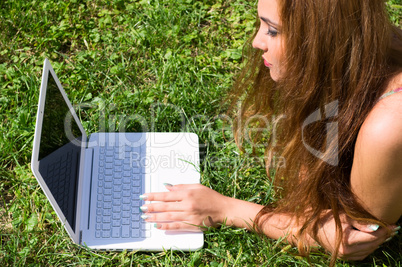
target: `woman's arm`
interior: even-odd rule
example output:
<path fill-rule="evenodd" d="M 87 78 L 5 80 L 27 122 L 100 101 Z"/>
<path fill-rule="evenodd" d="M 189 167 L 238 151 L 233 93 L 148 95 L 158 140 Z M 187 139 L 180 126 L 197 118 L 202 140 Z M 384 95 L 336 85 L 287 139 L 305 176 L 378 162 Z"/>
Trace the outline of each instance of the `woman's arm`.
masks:
<path fill-rule="evenodd" d="M 263 206 L 249 202 L 224 196 L 213 190 L 199 184 L 192 185 L 182 185 L 168 186 L 169 192 L 145 194 L 147 201 L 158 201 L 146 205 L 142 208 L 146 215 L 145 219 L 150 222 L 155 222 L 155 227 L 162 230 L 175 230 L 198 231 L 223 224 L 235 227 L 246 228 L 252 231 L 254 218 Z M 389 237 L 388 229 L 380 229 L 376 230 L 371 227 L 352 220 L 343 214 L 341 220 L 344 237 L 338 254 L 340 258 L 352 260 L 364 259 Z M 286 214 L 268 213 L 262 217 L 261 231 L 268 237 L 274 239 L 281 239 L 296 246 L 298 240 L 297 236 L 300 226 L 294 220 L 292 216 Z M 314 240 L 309 236 L 306 236 L 310 246 L 315 246 L 319 244 L 329 251 L 334 252 L 336 235 L 335 222 L 330 211 L 327 211 L 322 217 L 320 229 L 318 233 L 318 241 Z"/>
<path fill-rule="evenodd" d="M 355 153 L 351 176 L 351 184 L 353 192 L 358 198 L 363 206 L 377 218 L 389 223 L 395 223 L 402 216 L 402 103 L 402 93 L 398 93 L 382 100 L 376 105 L 365 121 L 359 133 L 355 147 Z"/>
<path fill-rule="evenodd" d="M 151 204 L 144 205 L 143 209 L 149 217 L 147 221 L 161 222 L 165 223 L 158 223 L 158 228 L 165 230 L 201 230 L 198 226 L 213 227 L 223 224 L 235 227 L 251 229 L 253 225 L 253 221 L 257 213 L 261 210 L 263 206 L 249 202 L 236 199 L 225 196 L 209 188 L 199 184 L 183 185 L 171 185 L 165 186 L 170 192 L 152 193 L 146 194 L 146 201 L 158 201 Z"/>
<path fill-rule="evenodd" d="M 237 199 L 225 196 L 209 188 L 199 184 L 192 184 L 190 185 L 177 185 L 167 186 L 169 192 L 153 193 L 146 194 L 146 201 L 157 201 L 150 204 L 144 205 L 142 209 L 146 212 L 147 217 L 146 220 L 156 222 L 157 229 L 165 230 L 192 230 L 198 231 L 210 226 L 215 227 L 223 224 L 229 226 L 254 230 L 254 219 L 263 206 L 261 205 Z M 291 217 L 280 214 L 270 214 L 269 216 L 265 215 L 263 219 L 265 223 L 262 229 L 263 233 L 269 237 L 275 239 L 281 238 L 286 239 L 295 235 L 298 229 L 291 222 Z M 289 238 L 289 242 L 293 243 L 291 238 Z"/>

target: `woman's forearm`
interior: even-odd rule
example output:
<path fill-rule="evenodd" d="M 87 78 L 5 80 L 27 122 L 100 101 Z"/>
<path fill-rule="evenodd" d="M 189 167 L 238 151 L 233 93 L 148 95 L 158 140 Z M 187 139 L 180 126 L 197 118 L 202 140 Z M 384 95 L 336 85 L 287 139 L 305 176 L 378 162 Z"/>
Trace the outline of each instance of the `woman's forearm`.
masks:
<path fill-rule="evenodd" d="M 224 205 L 221 206 L 223 216 L 218 220 L 223 224 L 236 227 L 243 228 L 254 231 L 254 220 L 259 211 L 264 207 L 258 204 L 253 203 L 228 197 L 225 197 L 224 201 Z M 258 226 L 260 231 L 268 237 L 274 239 L 283 239 L 292 244 L 297 244 L 296 237 L 295 237 L 299 229 L 292 217 L 290 215 L 282 214 L 270 213 L 262 216 L 260 225 Z M 316 243 L 311 240 L 312 245 Z"/>
<path fill-rule="evenodd" d="M 222 206 L 220 206 L 221 212 L 219 212 L 222 216 L 218 219 L 220 223 L 230 226 L 241 228 L 246 228 L 252 231 L 254 218 L 263 207 L 262 205 L 257 204 L 229 197 L 223 196 Z"/>

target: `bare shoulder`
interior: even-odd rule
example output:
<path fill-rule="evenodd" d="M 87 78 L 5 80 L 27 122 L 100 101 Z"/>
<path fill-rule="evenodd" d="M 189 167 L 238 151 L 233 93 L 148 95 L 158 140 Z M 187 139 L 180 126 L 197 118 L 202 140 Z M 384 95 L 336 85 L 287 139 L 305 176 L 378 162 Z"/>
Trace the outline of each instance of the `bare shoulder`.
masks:
<path fill-rule="evenodd" d="M 359 134 L 358 139 L 364 141 L 365 145 L 372 145 L 392 148 L 392 147 L 396 148 L 402 145 L 402 91 L 382 100 L 377 104 L 366 119 L 361 128 Z"/>
<path fill-rule="evenodd" d="M 402 145 L 402 92 L 397 92 L 382 99 L 376 104 L 366 119 L 359 132 L 359 138 L 367 145 L 374 144 L 378 149 L 378 145 L 384 148 L 397 149 Z M 386 93 L 402 87 L 402 72 L 396 76 L 388 86 Z"/>
<path fill-rule="evenodd" d="M 374 215 L 379 218 L 389 222 L 395 222 L 402 215 L 402 106 L 402 92 L 398 92 L 385 98 L 378 102 L 369 114 L 362 126 L 359 132 L 356 143 L 351 176 L 351 183 L 352 189 L 357 197 L 361 200 L 362 204 Z M 402 86 L 402 78 L 401 83 L 397 88 L 395 83 L 391 85 L 396 89 Z"/>

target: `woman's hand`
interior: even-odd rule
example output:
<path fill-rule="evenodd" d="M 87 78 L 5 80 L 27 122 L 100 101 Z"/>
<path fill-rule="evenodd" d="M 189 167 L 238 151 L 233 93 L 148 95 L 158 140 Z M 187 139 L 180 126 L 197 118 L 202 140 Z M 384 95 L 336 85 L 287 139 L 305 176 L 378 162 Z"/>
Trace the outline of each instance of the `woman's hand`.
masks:
<path fill-rule="evenodd" d="M 229 198 L 224 196 L 209 188 L 199 184 L 194 184 L 186 185 L 166 185 L 169 192 L 151 193 L 145 194 L 146 201 L 157 201 L 143 206 L 140 208 L 145 213 L 143 217 L 147 222 L 156 222 L 155 227 L 164 230 L 174 230 L 197 231 L 205 230 L 209 227 L 215 227 L 224 221 L 225 217 L 224 213 L 226 203 Z"/>
<path fill-rule="evenodd" d="M 342 227 L 343 237 L 338 253 L 338 258 L 346 260 L 362 260 L 375 251 L 379 246 L 385 242 L 391 237 L 397 234 L 399 227 L 393 226 L 389 226 L 389 229 L 385 228 L 381 228 L 377 225 L 364 224 L 350 218 L 343 213 L 340 217 Z M 317 234 L 318 238 L 317 242 L 329 252 L 334 253 L 335 249 L 336 232 L 335 221 L 330 211 L 328 214 L 322 218 L 322 225 Z"/>

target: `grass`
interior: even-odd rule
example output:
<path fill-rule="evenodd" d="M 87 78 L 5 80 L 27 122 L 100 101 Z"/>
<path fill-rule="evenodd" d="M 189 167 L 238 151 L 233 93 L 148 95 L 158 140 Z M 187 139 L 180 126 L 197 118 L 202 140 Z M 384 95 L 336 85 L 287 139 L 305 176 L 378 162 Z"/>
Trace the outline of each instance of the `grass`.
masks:
<path fill-rule="evenodd" d="M 67 1 L 5 0 L 0 3 L 0 126 L 0 196 L 0 265 L 82 265 L 163 266 L 167 265 L 206 266 L 309 266 L 307 259 L 295 256 L 296 250 L 277 241 L 261 238 L 244 230 L 224 227 L 206 232 L 204 249 L 188 253 L 169 251 L 154 253 L 132 252 L 100 252 L 87 250 L 71 242 L 30 171 L 30 159 L 42 66 L 45 56 L 50 59 L 73 104 L 85 104 L 86 108 L 79 111 L 86 132 L 115 131 L 124 126 L 127 131 L 191 131 L 199 134 L 202 147 L 202 183 L 226 195 L 260 203 L 272 202 L 271 186 L 259 161 L 238 153 L 228 126 L 232 120 L 219 114 L 225 114 L 224 98 L 240 66 L 242 45 L 253 30 L 256 8 L 255 1 L 233 0 L 225 1 L 157 0 L 127 1 L 119 0 L 107 1 L 97 0 L 87 1 L 75 0 Z M 402 266 L 402 237 L 397 237 L 362 263 L 337 262 L 338 266 Z M 402 10 L 400 0 L 388 0 L 390 16 L 394 23 L 401 25 Z M 330 257 L 320 251 L 310 257 L 311 265 L 326 266 Z M 137 119 L 125 123 L 134 114 Z"/>

